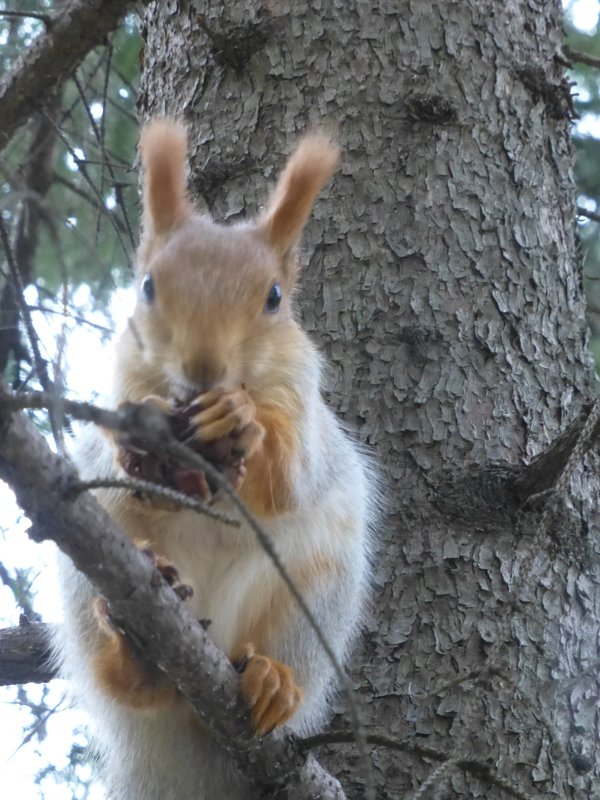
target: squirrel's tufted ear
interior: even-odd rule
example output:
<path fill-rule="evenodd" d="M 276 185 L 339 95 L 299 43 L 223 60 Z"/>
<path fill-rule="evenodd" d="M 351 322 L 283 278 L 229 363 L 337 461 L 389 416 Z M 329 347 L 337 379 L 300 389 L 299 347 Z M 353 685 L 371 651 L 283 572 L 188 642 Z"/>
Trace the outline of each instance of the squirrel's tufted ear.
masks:
<path fill-rule="evenodd" d="M 184 126 L 180 123 L 165 119 L 155 119 L 143 128 L 140 139 L 140 148 L 144 173 L 143 177 L 144 195 L 144 231 L 146 235 L 162 234 L 182 223 L 189 216 L 190 208 L 186 192 L 187 133 Z"/>
<path fill-rule="evenodd" d="M 275 190 L 264 214 L 259 221 L 259 228 L 263 230 L 267 240 L 281 258 L 297 243 L 317 195 L 332 175 L 339 161 L 339 148 L 323 135 L 309 135 L 301 141 L 289 160 L 277 183 Z"/>

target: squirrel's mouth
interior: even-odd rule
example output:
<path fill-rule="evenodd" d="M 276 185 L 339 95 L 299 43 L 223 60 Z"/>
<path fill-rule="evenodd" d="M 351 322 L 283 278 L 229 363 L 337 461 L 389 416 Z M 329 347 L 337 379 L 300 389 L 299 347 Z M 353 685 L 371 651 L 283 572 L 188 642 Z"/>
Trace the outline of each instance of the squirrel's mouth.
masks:
<path fill-rule="evenodd" d="M 186 405 L 190 404 L 198 395 L 202 393 L 205 389 L 192 386 L 185 382 L 178 380 L 172 380 L 170 386 L 170 393 L 169 398 L 181 404 Z"/>
<path fill-rule="evenodd" d="M 200 395 L 214 389 L 221 388 L 227 388 L 221 384 L 216 384 L 210 383 L 193 385 L 186 381 L 179 379 L 172 379 L 170 382 L 170 388 L 169 399 L 173 400 L 177 403 L 183 405 L 190 405 Z"/>

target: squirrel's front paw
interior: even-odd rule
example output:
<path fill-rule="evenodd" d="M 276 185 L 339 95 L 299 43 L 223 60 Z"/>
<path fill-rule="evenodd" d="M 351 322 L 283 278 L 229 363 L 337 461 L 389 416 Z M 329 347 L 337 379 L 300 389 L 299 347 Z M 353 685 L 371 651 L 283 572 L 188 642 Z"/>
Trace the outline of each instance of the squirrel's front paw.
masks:
<path fill-rule="evenodd" d="M 250 709 L 251 719 L 258 736 L 264 736 L 276 727 L 282 725 L 291 718 L 296 711 L 302 699 L 302 691 L 295 681 L 292 669 L 279 661 L 263 655 L 256 655 L 254 645 L 250 642 L 242 647 L 232 660 L 237 671 L 241 673 L 241 689 Z"/>
<path fill-rule="evenodd" d="M 176 567 L 170 560 L 163 556 L 157 554 L 144 542 L 138 541 L 135 542 L 143 554 L 150 558 L 158 572 L 166 582 L 180 598 L 183 602 L 193 596 L 193 591 L 192 587 L 186 584 L 181 583 L 179 577 L 179 573 Z"/>
<path fill-rule="evenodd" d="M 205 501 L 210 501 L 213 493 L 206 477 L 202 471 L 181 466 L 171 458 L 153 452 L 146 447 L 144 443 L 136 440 L 127 434 L 121 433 L 117 438 L 117 447 L 116 458 L 118 466 L 130 477 L 161 485 L 191 496 L 198 496 Z M 152 395 L 145 398 L 142 402 L 156 407 L 170 418 L 175 435 L 181 426 L 179 422 L 179 409 L 176 403 L 157 396 Z M 159 496 L 144 496 L 144 501 L 153 507 L 168 510 L 175 510 L 178 506 L 172 500 Z"/>
<path fill-rule="evenodd" d="M 243 386 L 232 390 L 215 389 L 202 394 L 195 398 L 190 407 L 195 412 L 190 420 L 195 427 L 197 440 L 206 443 L 228 437 L 232 442 L 232 452 L 240 458 L 248 458 L 261 446 L 266 430 L 256 421 L 256 405 Z"/>

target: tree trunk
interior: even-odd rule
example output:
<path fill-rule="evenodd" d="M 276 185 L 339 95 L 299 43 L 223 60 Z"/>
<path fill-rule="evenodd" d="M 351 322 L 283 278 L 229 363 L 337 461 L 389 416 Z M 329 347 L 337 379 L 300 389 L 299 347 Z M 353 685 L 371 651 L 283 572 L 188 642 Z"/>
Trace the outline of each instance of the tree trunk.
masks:
<path fill-rule="evenodd" d="M 594 385 L 579 261 L 574 238 L 569 93 L 560 60 L 561 34 L 559 0 L 361 2 L 257 0 L 151 2 L 146 14 L 142 115 L 165 114 L 189 120 L 192 140 L 191 191 L 220 220 L 257 212 L 283 159 L 303 131 L 318 124 L 334 131 L 343 149 L 342 169 L 317 205 L 304 242 L 302 307 L 305 327 L 315 336 L 331 364 L 328 389 L 332 404 L 381 458 L 385 501 L 378 541 L 373 613 L 354 667 L 369 731 L 407 737 L 449 753 L 486 761 L 525 793 L 568 798 L 597 796 L 598 681 L 594 674 L 561 686 L 599 658 L 598 623 L 600 615 L 597 457 L 590 454 L 578 469 L 533 568 L 518 582 L 514 566 L 526 556 L 540 518 L 539 503 L 520 515 L 510 472 L 540 452 L 579 414 Z M 379 798 L 398 799 L 421 785 L 434 766 L 412 755 L 377 749 L 372 756 Z M 353 798 L 362 797 L 363 782 L 352 749 L 334 749 L 327 760 Z M 481 669 L 498 635 L 506 640 L 494 662 L 514 683 L 489 677 L 421 698 L 458 677 Z M 501 797 L 503 792 L 458 769 L 451 772 L 446 797 Z"/>

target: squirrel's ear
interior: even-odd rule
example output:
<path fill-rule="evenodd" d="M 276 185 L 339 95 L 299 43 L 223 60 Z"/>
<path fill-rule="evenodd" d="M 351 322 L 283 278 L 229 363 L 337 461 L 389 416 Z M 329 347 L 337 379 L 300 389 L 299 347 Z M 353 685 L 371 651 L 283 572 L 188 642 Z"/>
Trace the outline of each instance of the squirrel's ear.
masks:
<path fill-rule="evenodd" d="M 263 232 L 268 242 L 281 258 L 297 243 L 317 195 L 332 175 L 338 163 L 340 153 L 339 148 L 322 135 L 310 135 L 303 139 L 289 159 L 285 168 L 279 179 L 265 213 L 259 221 L 259 227 Z"/>
<path fill-rule="evenodd" d="M 146 234 L 161 234 L 182 223 L 191 212 L 186 192 L 187 133 L 182 124 L 164 119 L 155 119 L 143 128 L 140 139 L 140 148 L 144 173 L 143 177 L 144 195 L 144 230 Z"/>

